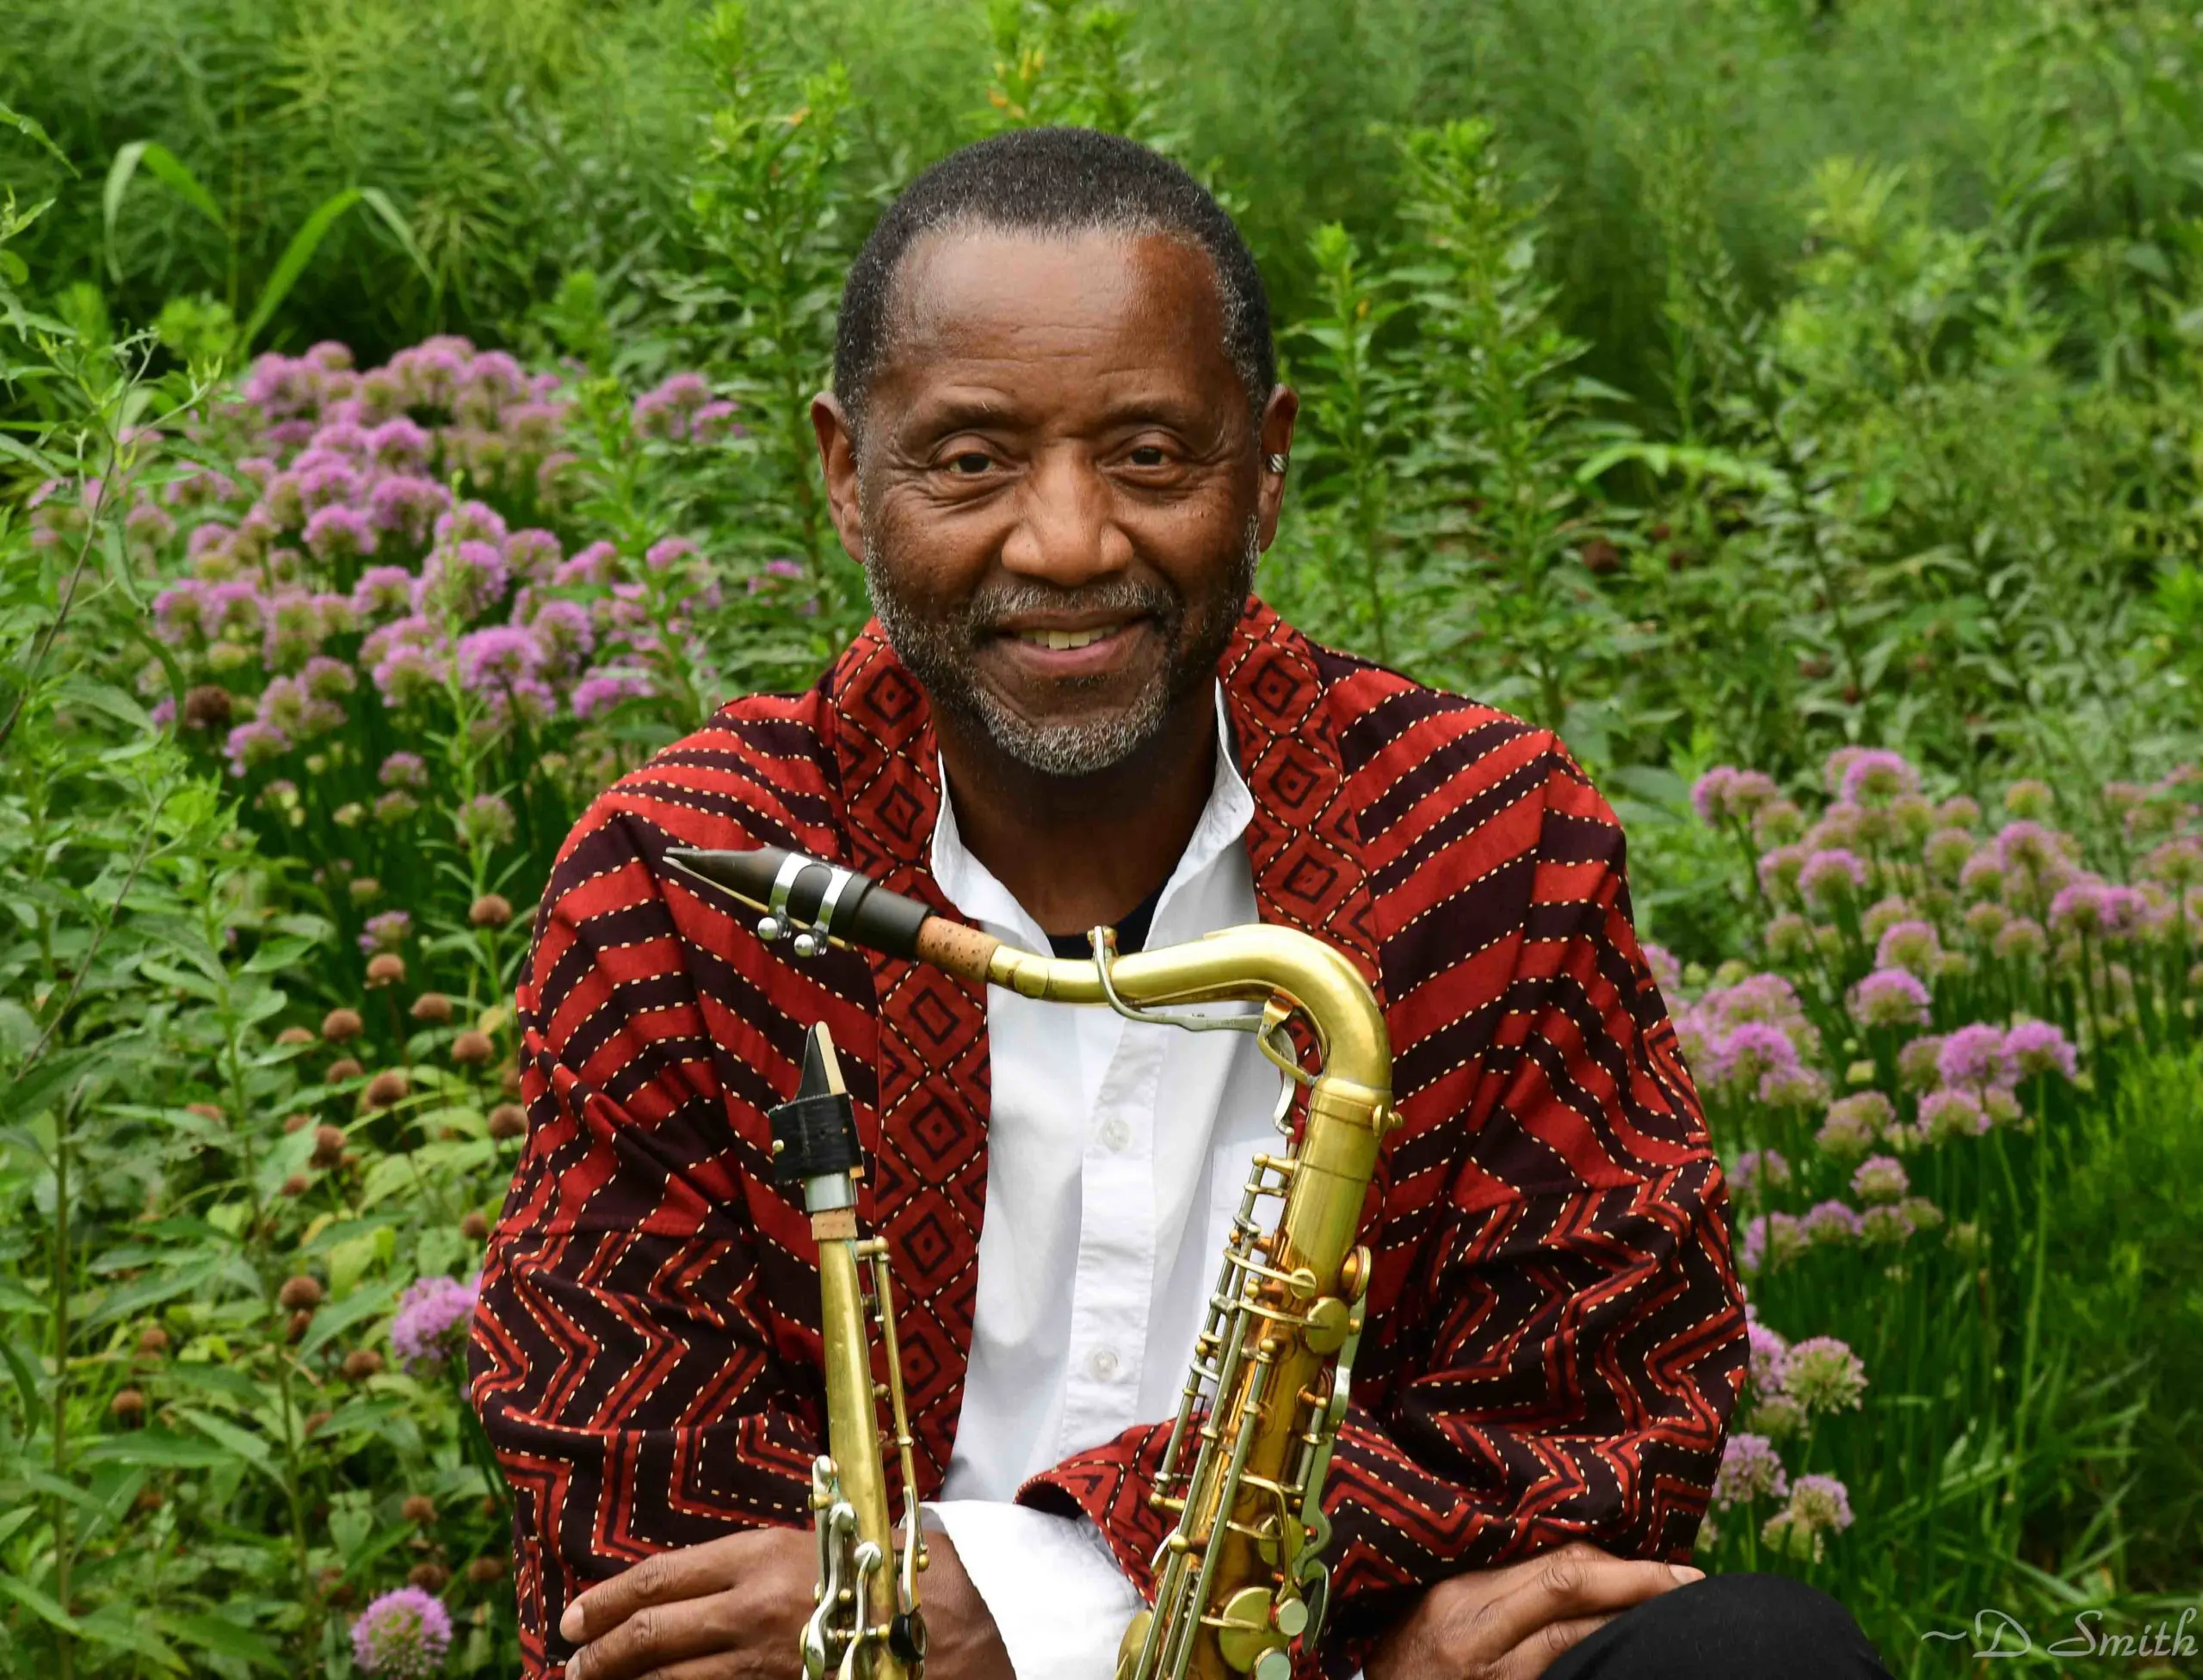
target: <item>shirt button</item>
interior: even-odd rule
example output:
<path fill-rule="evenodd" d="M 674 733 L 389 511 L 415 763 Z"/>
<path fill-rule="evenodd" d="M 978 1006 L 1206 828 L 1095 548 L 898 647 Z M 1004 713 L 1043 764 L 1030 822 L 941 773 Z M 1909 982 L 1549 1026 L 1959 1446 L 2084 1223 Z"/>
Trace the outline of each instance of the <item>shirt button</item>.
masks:
<path fill-rule="evenodd" d="M 1117 1356 L 1113 1350 L 1104 1347 L 1095 1350 L 1089 1356 L 1088 1363 L 1090 1373 L 1096 1380 L 1106 1382 L 1113 1380 L 1118 1374 L 1120 1362 Z"/>
<path fill-rule="evenodd" d="M 1101 1129 L 1101 1139 L 1107 1148 L 1113 1152 L 1122 1152 L 1129 1145 L 1132 1138 L 1130 1126 L 1120 1117 L 1111 1117 Z"/>

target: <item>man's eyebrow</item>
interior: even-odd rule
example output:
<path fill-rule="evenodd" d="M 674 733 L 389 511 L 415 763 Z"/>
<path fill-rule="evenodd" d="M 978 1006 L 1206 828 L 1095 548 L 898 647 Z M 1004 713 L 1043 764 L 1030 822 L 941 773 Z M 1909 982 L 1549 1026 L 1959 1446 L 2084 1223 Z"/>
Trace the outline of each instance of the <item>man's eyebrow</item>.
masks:
<path fill-rule="evenodd" d="M 964 429 L 987 429 L 1016 426 L 1022 417 L 1016 409 L 998 397 L 975 393 L 947 397 L 925 403 L 912 417 L 912 429 L 926 435 L 938 435 Z"/>

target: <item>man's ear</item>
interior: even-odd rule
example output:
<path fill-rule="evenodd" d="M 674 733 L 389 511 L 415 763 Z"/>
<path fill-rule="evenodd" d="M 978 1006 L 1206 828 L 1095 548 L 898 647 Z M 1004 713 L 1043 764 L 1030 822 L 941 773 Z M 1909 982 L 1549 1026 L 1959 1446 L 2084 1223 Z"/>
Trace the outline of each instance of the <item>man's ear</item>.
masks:
<path fill-rule="evenodd" d="M 1264 408 L 1259 428 L 1258 446 L 1265 465 L 1260 474 L 1258 492 L 1259 539 L 1262 548 L 1266 551 L 1274 539 L 1288 473 L 1269 472 L 1267 463 L 1274 458 L 1289 461 L 1293 436 L 1299 405 L 1297 392 L 1287 384 L 1275 385 Z"/>
<path fill-rule="evenodd" d="M 817 436 L 832 520 L 844 550 L 853 560 L 861 562 L 863 553 L 862 513 L 858 485 L 857 443 L 855 431 L 839 402 L 830 391 L 821 391 L 811 401 L 810 417 Z"/>

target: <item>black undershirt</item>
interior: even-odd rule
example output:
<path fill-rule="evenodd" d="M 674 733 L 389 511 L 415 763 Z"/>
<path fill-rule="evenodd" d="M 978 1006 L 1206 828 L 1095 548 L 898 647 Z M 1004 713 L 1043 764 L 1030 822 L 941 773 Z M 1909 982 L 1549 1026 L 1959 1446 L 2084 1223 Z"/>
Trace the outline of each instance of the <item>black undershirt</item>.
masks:
<path fill-rule="evenodd" d="M 1165 883 L 1161 883 L 1115 926 L 1117 949 L 1120 954 L 1131 954 L 1143 950 Z M 1046 935 L 1054 957 L 1067 960 L 1090 960 L 1093 954 L 1088 933 L 1082 932 L 1066 935 Z"/>

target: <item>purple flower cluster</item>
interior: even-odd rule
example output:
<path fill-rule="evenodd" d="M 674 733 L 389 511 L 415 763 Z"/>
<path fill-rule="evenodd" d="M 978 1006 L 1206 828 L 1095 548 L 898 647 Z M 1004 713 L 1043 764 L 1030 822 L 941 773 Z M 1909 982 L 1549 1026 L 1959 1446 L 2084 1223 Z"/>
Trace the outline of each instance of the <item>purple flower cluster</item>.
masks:
<path fill-rule="evenodd" d="M 403 1294 L 390 1332 L 392 1349 L 406 1368 L 418 1373 L 440 1371 L 464 1339 L 478 1297 L 479 1273 L 464 1282 L 441 1276 L 419 1279 Z"/>
<path fill-rule="evenodd" d="M 1857 983 L 1847 996 L 1847 1008 L 1853 1020 L 1864 1028 L 1898 1028 L 1926 1025 L 1929 1017 L 1931 998 L 1926 986 L 1915 974 L 1903 968 L 1879 968 Z"/>
<path fill-rule="evenodd" d="M 374 1598 L 352 1625 L 353 1661 L 364 1673 L 392 1680 L 424 1680 L 440 1669 L 453 1640 L 453 1625 L 447 1610 L 440 1600 L 419 1586 L 408 1586 Z"/>

